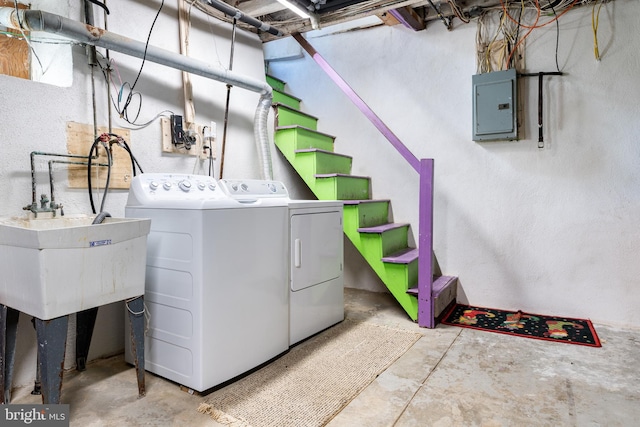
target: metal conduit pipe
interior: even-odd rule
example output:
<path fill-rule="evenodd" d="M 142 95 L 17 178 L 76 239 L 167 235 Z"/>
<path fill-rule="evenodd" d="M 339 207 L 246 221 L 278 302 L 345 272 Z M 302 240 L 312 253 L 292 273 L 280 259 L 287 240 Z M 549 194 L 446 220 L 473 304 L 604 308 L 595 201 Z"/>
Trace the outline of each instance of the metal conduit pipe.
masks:
<path fill-rule="evenodd" d="M 95 27 L 88 25 L 57 15 L 43 11 L 35 10 L 19 10 L 17 15 L 15 9 L 11 7 L 0 7 L 0 25 L 12 28 L 19 29 L 21 21 L 23 30 L 53 33 L 67 37 L 79 42 L 101 47 L 146 60 L 252 91 L 261 94 L 254 118 L 254 133 L 259 156 L 262 166 L 262 179 L 272 179 L 272 171 L 269 138 L 268 137 L 267 120 L 273 97 L 271 87 L 264 81 L 257 80 L 220 67 L 216 68 L 202 61 L 150 45 Z"/>
<path fill-rule="evenodd" d="M 260 21 L 250 16 L 222 1 L 218 0 L 198 0 L 199 3 L 212 7 L 225 14 L 242 22 L 252 26 L 264 32 L 266 32 L 278 37 L 283 36 L 282 32 L 276 28 Z"/>

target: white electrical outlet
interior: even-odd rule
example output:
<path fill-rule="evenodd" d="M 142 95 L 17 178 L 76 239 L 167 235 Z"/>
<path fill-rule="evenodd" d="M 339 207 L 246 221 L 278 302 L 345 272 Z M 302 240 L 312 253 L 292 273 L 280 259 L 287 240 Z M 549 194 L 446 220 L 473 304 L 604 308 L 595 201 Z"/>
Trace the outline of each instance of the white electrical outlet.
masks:
<path fill-rule="evenodd" d="M 215 149 L 217 128 L 215 122 L 211 121 L 209 126 L 204 130 L 203 145 L 204 146 L 209 148 L 203 148 L 201 155 L 201 159 L 209 159 L 210 154 L 209 150 L 211 150 L 211 157 L 215 159 L 216 157 L 216 151 Z"/>

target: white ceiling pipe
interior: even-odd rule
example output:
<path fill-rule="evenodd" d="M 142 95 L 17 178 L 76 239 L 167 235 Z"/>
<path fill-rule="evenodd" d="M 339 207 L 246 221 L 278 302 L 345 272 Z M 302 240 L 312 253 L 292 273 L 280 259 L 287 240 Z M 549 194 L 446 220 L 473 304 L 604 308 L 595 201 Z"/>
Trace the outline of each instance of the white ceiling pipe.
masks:
<path fill-rule="evenodd" d="M 250 25 L 260 30 L 271 34 L 278 37 L 283 36 L 283 33 L 278 29 L 270 25 L 256 19 L 220 0 L 199 0 L 198 3 L 212 7 L 225 14 L 240 21 Z"/>
<path fill-rule="evenodd" d="M 20 29 L 20 22 L 24 31 L 40 31 L 58 34 L 83 43 L 108 49 L 138 58 L 144 58 L 149 61 L 225 83 L 261 94 L 254 118 L 254 131 L 259 154 L 261 158 L 263 179 L 272 179 L 272 171 L 268 132 L 265 118 L 268 114 L 272 103 L 272 89 L 266 82 L 254 79 L 220 67 L 215 67 L 204 62 L 138 41 L 61 16 L 38 10 L 16 10 L 11 7 L 0 7 L 0 26 Z"/>

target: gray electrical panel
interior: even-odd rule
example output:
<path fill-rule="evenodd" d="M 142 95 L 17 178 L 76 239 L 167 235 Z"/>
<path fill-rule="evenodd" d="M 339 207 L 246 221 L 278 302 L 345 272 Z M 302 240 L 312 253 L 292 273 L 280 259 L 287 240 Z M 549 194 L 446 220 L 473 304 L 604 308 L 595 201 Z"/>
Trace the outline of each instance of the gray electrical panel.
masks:
<path fill-rule="evenodd" d="M 511 140 L 517 139 L 516 74 L 515 68 L 510 70 L 480 74 L 472 76 L 473 96 L 473 141 Z"/>

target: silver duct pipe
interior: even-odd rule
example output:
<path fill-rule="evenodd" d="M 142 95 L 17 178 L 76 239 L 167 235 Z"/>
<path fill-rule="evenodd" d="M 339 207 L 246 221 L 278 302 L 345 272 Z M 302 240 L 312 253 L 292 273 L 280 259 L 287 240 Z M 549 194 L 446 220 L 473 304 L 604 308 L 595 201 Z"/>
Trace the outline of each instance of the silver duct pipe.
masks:
<path fill-rule="evenodd" d="M 191 58 L 153 46 L 119 35 L 57 15 L 37 10 L 18 10 L 18 16 L 15 9 L 11 7 L 0 7 L 0 25 L 7 27 L 19 29 L 21 22 L 23 30 L 32 31 L 41 31 L 61 35 L 86 44 L 101 47 L 146 60 L 208 78 L 262 94 L 254 118 L 254 133 L 262 168 L 262 179 L 272 179 L 272 171 L 269 139 L 267 125 L 267 118 L 272 101 L 272 89 L 266 82 L 257 80 L 222 68 L 216 68 L 202 61 Z"/>
<path fill-rule="evenodd" d="M 262 175 L 265 179 L 272 180 L 272 163 L 270 147 L 268 138 L 263 138 L 259 129 L 267 129 L 268 116 L 272 101 L 272 94 L 263 94 L 260 99 L 259 106 L 256 110 L 254 121 L 254 135 L 256 143 L 258 146 L 259 161 L 263 168 Z"/>
<path fill-rule="evenodd" d="M 198 3 L 215 8 L 217 10 L 229 16 L 254 27 L 264 32 L 266 32 L 279 37 L 283 36 L 282 32 L 276 28 L 260 21 L 250 16 L 245 14 L 241 11 L 220 0 L 198 0 Z"/>

